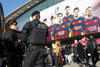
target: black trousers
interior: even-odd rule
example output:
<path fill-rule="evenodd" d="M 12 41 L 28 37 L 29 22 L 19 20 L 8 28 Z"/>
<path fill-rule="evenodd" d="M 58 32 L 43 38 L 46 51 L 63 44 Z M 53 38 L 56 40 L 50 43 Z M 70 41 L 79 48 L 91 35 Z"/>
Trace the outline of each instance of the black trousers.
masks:
<path fill-rule="evenodd" d="M 19 59 L 18 55 L 17 55 L 13 53 L 9 53 L 11 54 L 7 54 L 7 59 L 8 67 L 20 67 Z"/>
<path fill-rule="evenodd" d="M 44 67 L 44 57 L 46 53 L 46 51 L 42 46 L 32 45 L 31 48 L 27 53 L 24 59 L 24 61 L 22 67 Z"/>
<path fill-rule="evenodd" d="M 97 49 L 94 49 L 91 55 L 93 65 L 96 65 L 97 61 L 99 61 L 99 55 L 97 51 Z M 89 56 L 87 56 L 87 63 L 89 63 Z"/>
<path fill-rule="evenodd" d="M 99 61 L 99 56 L 97 50 L 98 49 L 94 49 L 92 56 L 92 61 L 94 65 L 98 62 L 96 61 Z"/>

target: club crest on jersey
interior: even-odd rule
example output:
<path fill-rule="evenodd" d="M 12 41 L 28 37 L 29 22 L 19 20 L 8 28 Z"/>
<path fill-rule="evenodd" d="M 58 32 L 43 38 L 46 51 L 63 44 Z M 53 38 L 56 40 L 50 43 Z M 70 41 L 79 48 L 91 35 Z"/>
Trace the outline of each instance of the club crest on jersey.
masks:
<path fill-rule="evenodd" d="M 63 27 L 64 28 L 65 28 L 64 24 Z"/>
<path fill-rule="evenodd" d="M 81 21 L 80 19 L 79 23 L 83 22 Z"/>
<path fill-rule="evenodd" d="M 95 23 L 99 21 L 98 20 L 94 20 Z"/>

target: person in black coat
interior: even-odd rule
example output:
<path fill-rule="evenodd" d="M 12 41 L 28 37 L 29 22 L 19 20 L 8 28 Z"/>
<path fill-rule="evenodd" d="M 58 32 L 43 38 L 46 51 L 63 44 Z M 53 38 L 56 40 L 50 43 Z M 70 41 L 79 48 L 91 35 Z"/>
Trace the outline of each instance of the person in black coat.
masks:
<path fill-rule="evenodd" d="M 77 46 L 77 50 L 80 60 L 81 65 L 85 59 L 85 55 L 84 50 L 85 52 L 84 47 L 81 42 L 81 40 L 79 40 L 79 42 Z"/>
<path fill-rule="evenodd" d="M 6 28 L 7 26 L 7 30 L 4 35 L 4 40 L 6 48 L 6 52 L 7 56 L 6 54 L 7 57 L 8 67 L 20 67 L 19 62 L 18 63 L 19 58 L 18 55 L 19 57 L 18 53 L 17 42 L 18 42 L 16 33 L 17 23 L 16 21 L 12 20 L 8 22 Z"/>
<path fill-rule="evenodd" d="M 87 50 L 86 48 L 87 58 L 87 64 L 90 56 L 92 59 L 92 61 L 93 67 L 96 67 L 96 64 L 99 59 L 98 52 L 97 51 L 98 45 L 97 45 L 95 40 L 94 40 L 93 36 L 90 36 L 90 38 L 87 44 Z"/>
<path fill-rule="evenodd" d="M 32 66 L 39 67 L 44 67 L 45 66 L 44 63 L 45 65 L 44 59 L 45 61 L 45 57 L 47 53 L 46 54 L 46 49 L 44 49 L 47 44 L 48 29 L 47 25 L 39 20 L 40 18 L 40 12 L 38 11 L 34 11 L 31 16 L 32 17 L 32 21 L 27 22 L 24 26 L 22 30 L 21 37 L 22 42 L 26 43 L 28 47 L 27 52 L 26 50 L 26 54 L 22 67 L 34 67 Z"/>

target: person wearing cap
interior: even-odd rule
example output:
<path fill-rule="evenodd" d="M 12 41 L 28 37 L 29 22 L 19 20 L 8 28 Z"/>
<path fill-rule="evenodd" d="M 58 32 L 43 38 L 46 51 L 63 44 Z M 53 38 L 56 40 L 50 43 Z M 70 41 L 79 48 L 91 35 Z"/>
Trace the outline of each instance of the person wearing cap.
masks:
<path fill-rule="evenodd" d="M 17 22 L 14 20 L 9 21 L 6 25 L 6 29 L 7 29 L 5 33 L 4 32 L 4 36 L 3 36 L 6 50 L 6 54 L 8 65 L 7 67 L 20 67 L 20 65 L 18 61 L 19 60 L 18 55 L 19 57 L 18 52 L 19 49 L 17 47 L 17 40 L 18 42 L 17 37 L 16 30 L 17 26 Z"/>
<path fill-rule="evenodd" d="M 26 55 L 24 60 L 23 67 L 34 67 L 32 66 L 39 67 L 44 67 L 44 55 L 46 54 L 46 50 L 44 49 L 47 41 L 46 40 L 48 39 L 46 39 L 48 35 L 48 29 L 47 25 L 39 20 L 40 18 L 40 12 L 38 11 L 34 11 L 31 16 L 32 17 L 32 21 L 27 22 L 24 26 L 22 30 L 21 37 L 22 42 L 26 43 L 28 47 L 28 50 L 26 51 Z"/>

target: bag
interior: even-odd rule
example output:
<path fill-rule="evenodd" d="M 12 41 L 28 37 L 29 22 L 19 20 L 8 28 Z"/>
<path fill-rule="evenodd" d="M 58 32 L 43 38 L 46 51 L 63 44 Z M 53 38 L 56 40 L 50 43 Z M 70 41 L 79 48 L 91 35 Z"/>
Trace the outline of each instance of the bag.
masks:
<path fill-rule="evenodd" d="M 27 43 L 30 44 L 45 44 L 46 42 L 47 33 L 48 31 L 45 24 L 41 22 L 34 22 L 30 24 L 32 25 L 32 27 L 30 31 L 29 30 L 29 35 L 27 39 Z"/>

